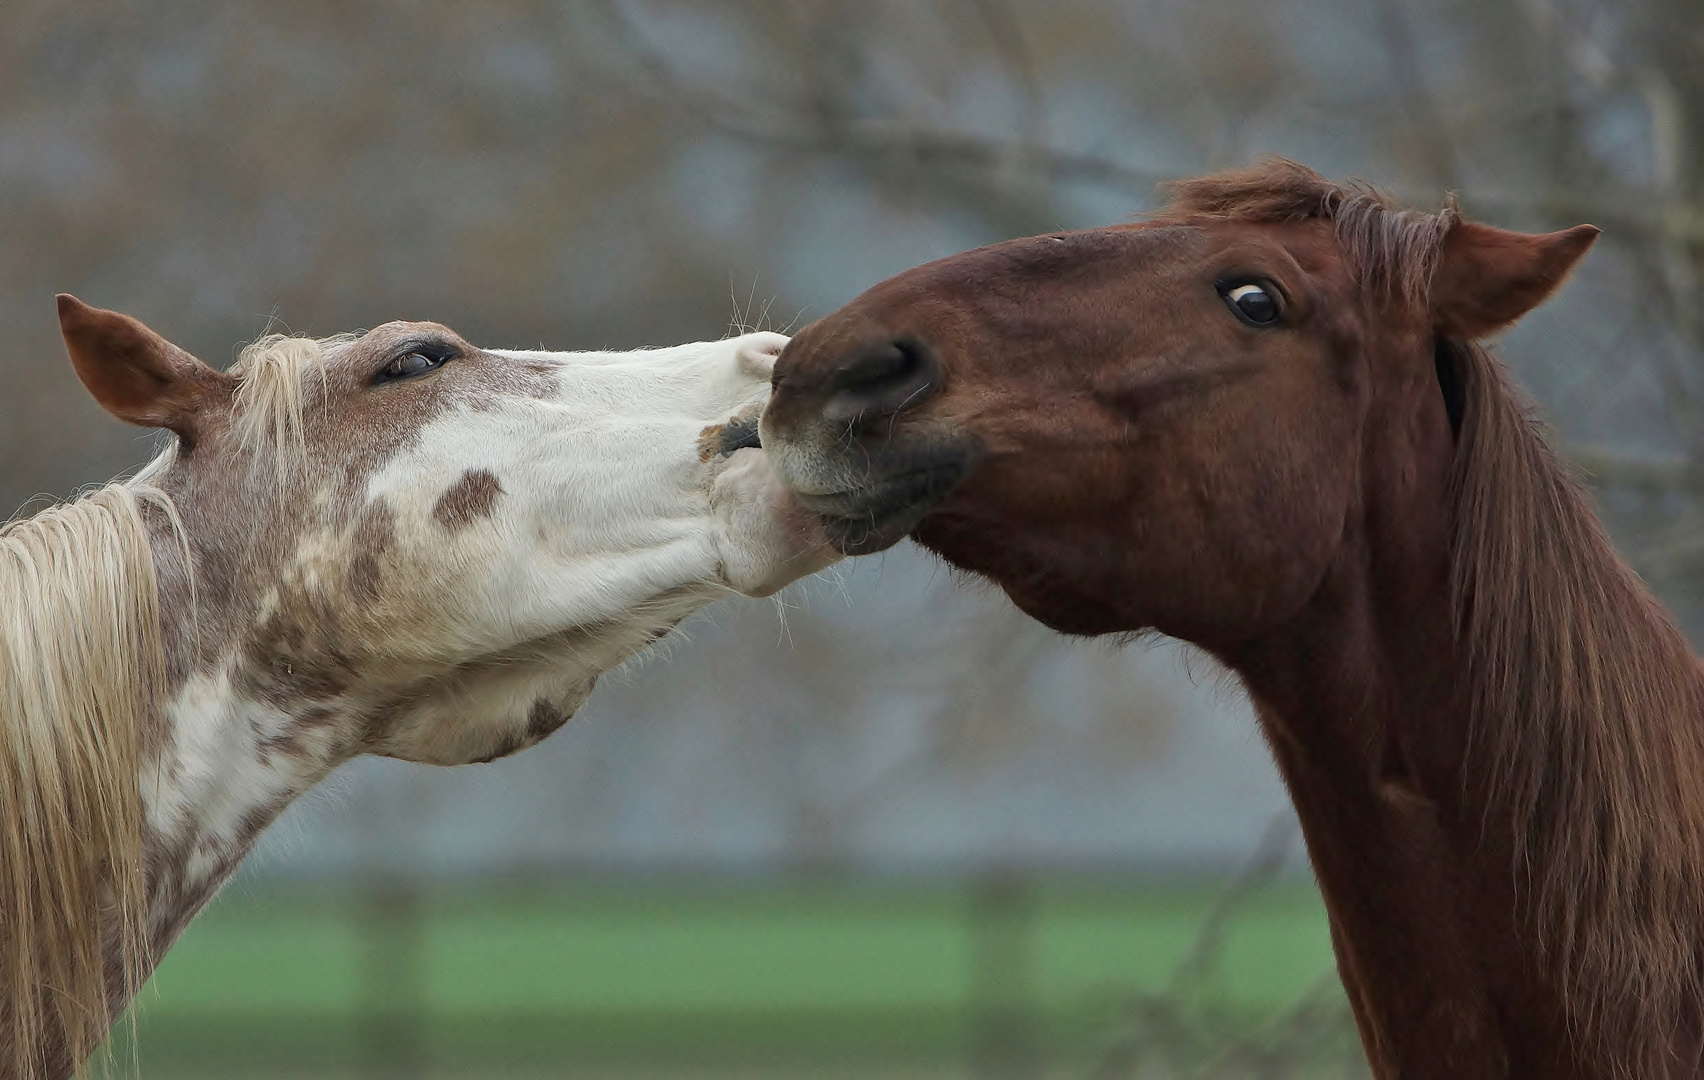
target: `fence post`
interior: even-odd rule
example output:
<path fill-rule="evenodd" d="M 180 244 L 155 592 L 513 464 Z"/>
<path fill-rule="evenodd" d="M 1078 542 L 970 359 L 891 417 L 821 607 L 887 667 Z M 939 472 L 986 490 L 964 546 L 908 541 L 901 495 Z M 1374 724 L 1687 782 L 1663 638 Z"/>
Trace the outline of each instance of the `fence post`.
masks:
<path fill-rule="evenodd" d="M 426 1061 L 425 1048 L 423 926 L 419 887 L 407 874 L 381 873 L 366 880 L 360 902 L 361 988 L 360 1046 L 364 1074 L 374 1080 L 414 1080 L 422 1074 Z"/>
<path fill-rule="evenodd" d="M 1033 979 L 1035 904 L 1029 884 L 1017 870 L 996 870 L 973 880 L 969 909 L 972 937 L 972 975 L 969 1043 L 971 1075 L 978 1080 L 1038 1080 L 1043 1065 L 1038 1038 Z"/>

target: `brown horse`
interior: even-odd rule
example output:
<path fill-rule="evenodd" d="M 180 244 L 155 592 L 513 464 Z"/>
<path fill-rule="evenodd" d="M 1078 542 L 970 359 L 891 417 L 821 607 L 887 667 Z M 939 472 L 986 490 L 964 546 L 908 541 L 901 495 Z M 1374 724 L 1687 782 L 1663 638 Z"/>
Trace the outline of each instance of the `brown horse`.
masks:
<path fill-rule="evenodd" d="M 1076 635 L 1162 631 L 1206 648 L 1241 676 L 1298 810 L 1329 913 L 1339 965 L 1374 1072 L 1388 1078 L 1699 1076 L 1704 862 L 1704 733 L 1699 672 L 1681 633 L 1614 551 L 1577 485 L 1533 425 L 1530 406 L 1478 339 L 1506 327 L 1553 293 L 1598 234 L 1590 225 L 1537 237 L 1395 207 L 1372 191 L 1334 185 L 1292 162 L 1273 162 L 1174 185 L 1168 209 L 1140 224 L 1012 241 L 932 263 L 889 280 L 797 336 L 779 360 L 761 437 L 783 476 L 849 553 L 878 551 L 908 534 L 955 565 L 993 578 L 1023 610 Z"/>

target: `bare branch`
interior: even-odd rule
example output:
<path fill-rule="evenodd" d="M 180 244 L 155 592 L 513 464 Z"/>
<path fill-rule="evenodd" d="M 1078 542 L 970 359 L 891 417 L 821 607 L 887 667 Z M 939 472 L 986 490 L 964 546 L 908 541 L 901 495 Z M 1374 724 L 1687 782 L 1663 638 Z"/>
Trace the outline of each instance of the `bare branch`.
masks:
<path fill-rule="evenodd" d="M 1396 0 L 1377 0 L 1374 6 L 1378 24 L 1391 60 L 1391 72 L 1400 89 L 1397 101 L 1410 115 L 1410 123 L 1423 144 L 1436 181 L 1447 191 L 1459 187 L 1456 152 L 1448 127 L 1427 83 L 1411 28 Z"/>
<path fill-rule="evenodd" d="M 1045 123 L 1044 100 L 1036 67 L 1021 27 L 1006 0 L 971 0 L 985 23 L 998 53 L 1023 93 L 1025 112 L 1020 131 L 1025 145 L 1039 146 L 1045 142 Z"/>
<path fill-rule="evenodd" d="M 1582 468 L 1597 485 L 1655 494 L 1670 493 L 1704 495 L 1704 463 L 1687 460 L 1653 460 L 1631 456 L 1592 444 L 1576 444 L 1567 448 L 1567 456 Z"/>

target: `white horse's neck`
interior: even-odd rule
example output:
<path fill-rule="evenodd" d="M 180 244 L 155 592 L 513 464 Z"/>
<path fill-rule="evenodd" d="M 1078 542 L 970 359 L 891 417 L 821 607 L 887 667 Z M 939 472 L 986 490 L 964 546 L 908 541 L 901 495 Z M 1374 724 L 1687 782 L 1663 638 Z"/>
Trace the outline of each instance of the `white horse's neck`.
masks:
<path fill-rule="evenodd" d="M 346 755 L 346 736 L 330 709 L 292 714 L 244 697 L 233 688 L 229 670 L 194 675 L 177 690 L 164 709 L 165 738 L 159 756 L 144 764 L 139 786 L 145 810 L 144 851 L 148 875 L 148 925 L 151 949 L 157 959 L 232 873 L 264 830 L 288 804 L 326 776 Z"/>

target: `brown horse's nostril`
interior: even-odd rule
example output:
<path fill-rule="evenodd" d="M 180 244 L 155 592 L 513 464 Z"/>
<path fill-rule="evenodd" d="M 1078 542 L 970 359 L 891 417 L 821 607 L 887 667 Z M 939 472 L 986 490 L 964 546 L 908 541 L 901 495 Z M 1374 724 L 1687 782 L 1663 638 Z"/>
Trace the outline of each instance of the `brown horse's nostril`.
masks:
<path fill-rule="evenodd" d="M 901 338 L 883 344 L 865 347 L 851 356 L 830 380 L 831 392 L 823 408 L 823 415 L 831 421 L 856 424 L 890 415 L 927 399 L 940 385 L 940 369 L 933 353 L 920 342 L 910 338 Z"/>

